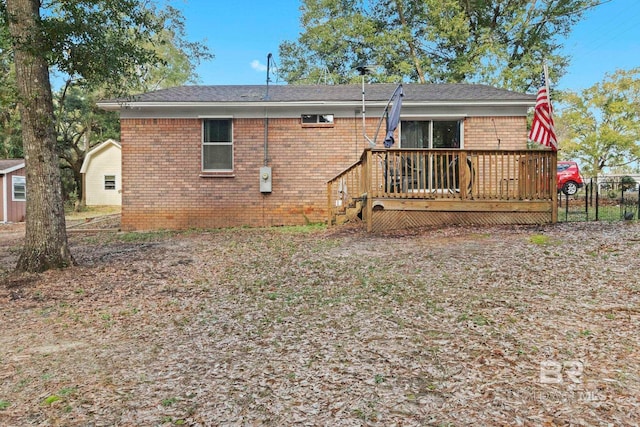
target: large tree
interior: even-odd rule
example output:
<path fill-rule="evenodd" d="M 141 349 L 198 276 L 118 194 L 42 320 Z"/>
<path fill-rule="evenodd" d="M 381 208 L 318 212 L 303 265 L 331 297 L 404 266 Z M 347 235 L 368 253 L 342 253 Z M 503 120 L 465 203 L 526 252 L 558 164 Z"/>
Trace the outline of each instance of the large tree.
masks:
<path fill-rule="evenodd" d="M 560 52 L 562 37 L 566 36 L 585 11 L 608 0 L 320 0 L 302 0 L 301 31 L 298 40 L 283 42 L 280 47 L 280 73 L 288 83 L 315 83 L 322 81 L 341 83 L 357 80 L 354 70 L 360 64 L 374 64 L 378 66 L 370 79 L 377 81 L 455 82 L 481 82 L 515 90 L 525 91 L 538 82 L 543 62 L 547 62 L 557 77 L 563 73 L 568 61 Z"/>
<path fill-rule="evenodd" d="M 44 53 L 47 43 L 39 16 L 40 0 L 7 0 L 6 9 L 9 28 L 13 44 L 19 105 L 22 124 L 23 147 L 26 166 L 26 178 L 28 185 L 25 244 L 18 262 L 17 269 L 27 271 L 40 271 L 54 267 L 63 267 L 74 263 L 69 249 L 66 235 L 60 176 L 58 165 L 52 98 L 48 66 Z"/>
<path fill-rule="evenodd" d="M 20 124 L 17 103 L 17 91 L 15 77 L 15 69 L 12 56 L 6 53 L 11 52 L 10 45 L 10 37 L 6 26 L 0 24 L 0 158 L 19 158 L 23 156 L 22 147 L 22 143 L 20 135 Z"/>
<path fill-rule="evenodd" d="M 25 243 L 16 268 L 20 271 L 40 271 L 50 268 L 67 266 L 74 262 L 67 243 L 56 139 L 55 119 L 49 72 L 50 68 L 61 74 L 93 86 L 119 90 L 124 94 L 137 87 L 139 79 L 164 61 L 152 44 L 166 28 L 181 28 L 181 14 L 169 7 L 158 9 L 152 3 L 142 0 L 79 0 L 71 1 L 55 0 L 45 3 L 38 0 L 0 0 L 2 25 L 8 27 L 16 75 L 18 102 L 21 116 L 22 134 L 28 188 Z"/>
<path fill-rule="evenodd" d="M 581 160 L 585 174 L 595 176 L 605 168 L 618 168 L 627 164 L 636 163 L 640 160 L 640 68 L 620 70 L 606 76 L 604 80 L 579 93 L 568 91 L 560 94 L 556 104 L 557 114 L 555 120 L 560 146 L 560 152 L 563 157 Z"/>

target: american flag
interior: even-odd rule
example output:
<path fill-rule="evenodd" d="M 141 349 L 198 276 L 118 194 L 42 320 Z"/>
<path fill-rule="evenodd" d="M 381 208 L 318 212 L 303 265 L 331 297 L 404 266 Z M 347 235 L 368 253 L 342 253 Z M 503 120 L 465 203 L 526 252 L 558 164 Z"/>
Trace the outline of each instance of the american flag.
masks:
<path fill-rule="evenodd" d="M 529 139 L 538 143 L 549 147 L 556 152 L 557 149 L 557 140 L 554 128 L 554 125 L 552 113 L 552 107 L 549 99 L 547 87 L 543 84 L 539 90 L 537 96 L 532 125 L 529 135 Z"/>

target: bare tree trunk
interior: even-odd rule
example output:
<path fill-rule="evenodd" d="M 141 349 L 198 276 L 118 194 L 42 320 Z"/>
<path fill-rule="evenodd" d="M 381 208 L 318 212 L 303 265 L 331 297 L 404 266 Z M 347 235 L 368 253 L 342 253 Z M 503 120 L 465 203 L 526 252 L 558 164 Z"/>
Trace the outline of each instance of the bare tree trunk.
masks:
<path fill-rule="evenodd" d="M 26 232 L 24 246 L 16 267 L 18 271 L 38 272 L 53 268 L 62 268 L 74 263 L 67 242 L 60 173 L 57 154 L 53 106 L 48 66 L 45 57 L 43 34 L 40 27 L 39 0 L 6 0 L 9 28 L 14 48 L 16 73 L 21 117 L 26 171 L 27 198 L 26 207 Z"/>

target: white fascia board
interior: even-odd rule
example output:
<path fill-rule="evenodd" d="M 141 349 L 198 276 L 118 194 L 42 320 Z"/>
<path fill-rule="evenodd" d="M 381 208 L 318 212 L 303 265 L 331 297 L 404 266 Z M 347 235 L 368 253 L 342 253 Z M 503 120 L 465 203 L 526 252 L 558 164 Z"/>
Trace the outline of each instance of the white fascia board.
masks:
<path fill-rule="evenodd" d="M 133 102 L 120 104 L 118 103 L 112 103 L 98 102 L 97 106 L 106 110 L 113 111 L 131 109 L 140 109 L 151 108 L 155 109 L 180 108 L 252 108 L 261 109 L 265 108 L 286 107 L 332 106 L 339 107 L 348 107 L 361 106 L 363 102 L 353 102 L 309 101 L 297 101 L 295 102 Z M 385 106 L 387 102 L 366 102 L 367 105 L 377 105 Z"/>
<path fill-rule="evenodd" d="M 330 101 L 295 101 L 293 102 L 127 102 L 123 103 L 109 102 L 98 102 L 97 106 L 106 110 L 113 111 L 129 109 L 164 108 L 258 108 L 291 107 L 330 106 L 338 108 L 350 108 L 362 106 L 362 101 L 342 101 L 338 102 Z M 536 102 L 525 100 L 504 101 L 496 100 L 459 100 L 451 101 L 444 100 L 440 101 L 403 101 L 403 106 L 458 106 L 462 105 L 467 106 L 494 106 L 533 107 Z M 387 105 L 388 101 L 369 101 L 365 99 L 365 106 L 382 107 Z"/>
<path fill-rule="evenodd" d="M 436 113 L 432 114 L 426 113 L 427 114 L 416 113 L 412 113 L 402 114 L 401 112 L 401 119 L 406 120 L 440 120 L 444 119 L 453 120 L 457 120 L 465 118 L 470 116 L 467 114 L 459 114 L 455 113 L 447 114 L 440 114 Z"/>
<path fill-rule="evenodd" d="M 121 118 L 133 119 L 172 118 L 262 118 L 266 117 L 277 118 L 290 118 L 305 114 L 333 114 L 337 117 L 346 118 L 361 114 L 362 102 L 351 101 L 347 102 L 317 102 L 252 102 L 218 103 L 211 102 L 203 103 L 192 102 L 188 103 L 138 103 L 123 107 L 120 112 Z M 416 115 L 433 116 L 439 115 L 464 117 L 509 116 L 526 116 L 529 109 L 534 105 L 528 101 L 463 101 L 403 102 L 401 117 Z M 380 116 L 387 102 L 373 101 L 365 101 L 365 106 L 370 117 Z"/>
<path fill-rule="evenodd" d="M 3 170 L 0 170 L 0 174 L 7 174 L 17 170 L 25 167 L 25 163 L 23 161 L 23 163 L 13 166 Z"/>

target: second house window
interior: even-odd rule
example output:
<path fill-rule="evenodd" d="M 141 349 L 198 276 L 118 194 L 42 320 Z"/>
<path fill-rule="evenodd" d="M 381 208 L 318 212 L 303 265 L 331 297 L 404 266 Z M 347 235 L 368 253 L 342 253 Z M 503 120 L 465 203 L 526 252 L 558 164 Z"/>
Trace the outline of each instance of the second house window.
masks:
<path fill-rule="evenodd" d="M 202 160 L 202 171 L 228 172 L 233 170 L 233 142 L 232 119 L 208 119 L 203 121 L 203 137 Z"/>
<path fill-rule="evenodd" d="M 301 121 L 303 125 L 333 125 L 334 121 L 334 114 L 303 114 L 301 117 Z"/>

